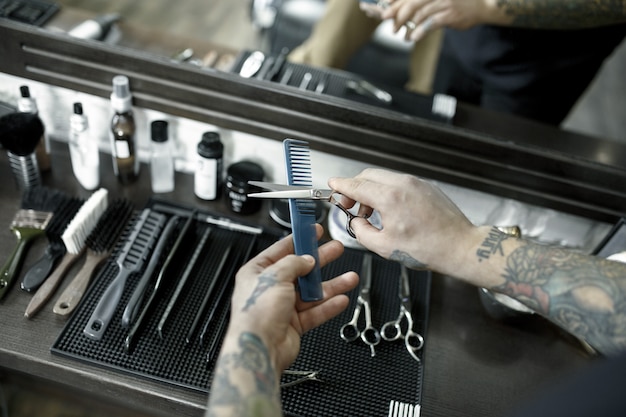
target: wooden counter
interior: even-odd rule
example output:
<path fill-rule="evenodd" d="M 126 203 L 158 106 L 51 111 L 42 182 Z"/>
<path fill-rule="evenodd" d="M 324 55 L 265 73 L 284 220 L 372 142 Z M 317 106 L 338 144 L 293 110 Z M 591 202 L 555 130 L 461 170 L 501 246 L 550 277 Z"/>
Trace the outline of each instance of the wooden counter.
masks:
<path fill-rule="evenodd" d="M 498 322 L 487 315 L 481 305 L 475 288 L 448 277 L 433 276 L 431 306 L 425 350 L 425 375 L 422 406 L 423 415 L 438 417 L 501 416 L 545 383 L 589 362 L 580 347 L 540 318 L 526 318 L 515 323 Z M 153 382 L 52 355 L 50 349 L 66 321 L 53 315 L 51 303 L 31 321 L 22 316 L 31 296 L 14 286 L 0 305 L 0 315 L 2 319 L 0 343 L 0 374 L 25 374 L 40 381 L 83 396 L 94 395 L 94 401 L 100 400 L 156 416 L 202 416 L 206 401 L 204 395 L 164 384 Z M 20 204 L 20 194 L 13 185 L 5 151 L 1 152 L 0 164 L 0 196 L 0 257 L 4 263 L 16 240 L 8 228 Z M 102 186 L 109 190 L 111 197 L 124 196 L 141 208 L 150 197 L 149 170 L 143 165 L 139 181 L 131 186 L 122 187 L 113 176 L 109 156 L 101 155 Z M 52 171 L 44 176 L 44 184 L 85 198 L 90 194 L 81 189 L 72 175 L 66 143 L 53 142 Z M 175 191 L 162 197 L 213 211 L 222 211 L 232 216 L 224 201 L 209 204 L 194 197 L 193 190 L 193 176 L 177 173 Z M 30 248 L 22 273 L 38 258 L 45 247 L 43 238 Z M 245 222 L 271 223 L 264 209 L 257 217 L 245 217 Z"/>

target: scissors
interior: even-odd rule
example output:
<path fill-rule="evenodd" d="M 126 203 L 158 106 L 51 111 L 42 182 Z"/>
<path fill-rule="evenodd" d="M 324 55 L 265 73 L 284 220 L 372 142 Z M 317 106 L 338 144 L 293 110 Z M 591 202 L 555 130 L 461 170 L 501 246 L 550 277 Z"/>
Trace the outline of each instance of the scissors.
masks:
<path fill-rule="evenodd" d="M 303 186 L 294 186 L 258 181 L 249 181 L 248 184 L 254 186 L 264 189 L 271 190 L 266 192 L 251 193 L 246 196 L 253 198 L 264 198 L 287 199 L 301 199 L 327 201 L 334 205 L 346 214 L 347 217 L 346 230 L 351 237 L 356 238 L 355 234 L 350 224 L 355 218 L 360 217 L 353 214 L 341 204 L 335 197 L 336 191 L 328 189 L 320 189 Z"/>
<path fill-rule="evenodd" d="M 407 268 L 401 264 L 401 273 L 399 279 L 399 297 L 401 302 L 400 307 L 400 312 L 396 320 L 387 322 L 382 326 L 381 331 L 382 338 L 387 341 L 393 341 L 403 337 L 405 346 L 410 355 L 417 361 L 421 362 L 416 353 L 423 347 L 424 341 L 423 337 L 419 334 L 413 331 L 413 319 L 411 314 L 412 308 L 410 298 L 409 281 Z M 407 322 L 407 328 L 406 333 L 402 331 L 401 323 L 404 318 Z"/>
<path fill-rule="evenodd" d="M 341 327 L 340 331 L 340 335 L 343 340 L 350 342 L 356 340 L 359 336 L 365 344 L 369 345 L 371 352 L 371 357 L 375 356 L 375 351 L 374 346 L 380 342 L 381 336 L 378 330 L 372 326 L 370 302 L 370 293 L 372 276 L 371 271 L 372 257 L 370 253 L 366 253 L 363 258 L 361 272 L 362 282 L 360 291 L 352 319 Z M 362 307 L 365 312 L 365 329 L 359 332 L 358 325 L 358 321 Z"/>

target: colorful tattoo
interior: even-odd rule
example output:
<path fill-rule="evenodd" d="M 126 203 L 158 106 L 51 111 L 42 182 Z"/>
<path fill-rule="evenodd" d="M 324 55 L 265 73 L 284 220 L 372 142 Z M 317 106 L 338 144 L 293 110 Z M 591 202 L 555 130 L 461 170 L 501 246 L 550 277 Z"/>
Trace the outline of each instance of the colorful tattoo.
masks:
<path fill-rule="evenodd" d="M 400 263 L 407 267 L 407 268 L 416 270 L 421 269 L 428 269 L 427 265 L 419 261 L 412 257 L 408 253 L 398 250 L 394 250 L 390 256 L 389 259 Z"/>
<path fill-rule="evenodd" d="M 495 227 L 493 227 L 488 234 L 488 235 L 477 250 L 476 253 L 478 257 L 479 262 L 482 262 L 483 259 L 486 260 L 492 255 L 497 254 L 504 256 L 504 251 L 501 243 L 511 237 L 510 236 L 500 231 Z"/>
<path fill-rule="evenodd" d="M 549 0 L 498 0 L 497 5 L 509 16 L 513 17 L 513 26 L 541 29 L 571 29 L 592 27 L 616 23 L 623 21 L 625 8 L 623 0 L 604 0 L 600 1 L 578 0 L 559 1 Z"/>
<path fill-rule="evenodd" d="M 587 256 L 566 249 L 532 244 L 524 244 L 513 251 L 507 258 L 506 268 L 502 277 L 507 281 L 495 289 L 517 299 L 570 332 L 588 342 L 602 353 L 611 354 L 626 348 L 626 269 L 626 265 L 620 263 Z"/>
<path fill-rule="evenodd" d="M 242 311 L 247 311 L 251 306 L 255 304 L 258 298 L 269 288 L 277 284 L 276 274 L 272 273 L 264 273 L 259 276 L 257 284 L 253 292 L 246 302 L 245 306 L 243 307 Z"/>

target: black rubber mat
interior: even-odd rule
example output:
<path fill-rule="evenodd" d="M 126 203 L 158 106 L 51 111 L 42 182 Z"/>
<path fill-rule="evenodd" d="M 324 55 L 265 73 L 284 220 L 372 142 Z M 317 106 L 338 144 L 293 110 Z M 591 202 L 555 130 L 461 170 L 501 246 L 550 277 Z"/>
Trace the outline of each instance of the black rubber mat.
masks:
<path fill-rule="evenodd" d="M 227 246 L 232 245 L 228 264 L 234 268 L 223 268 L 230 277 L 242 262 L 241 258 L 253 241 L 255 254 L 282 236 L 281 232 L 273 230 L 255 234 L 248 231 L 238 231 L 204 222 L 197 222 L 194 236 L 187 244 L 180 265 L 180 276 L 186 267 L 194 249 L 207 227 L 212 227 L 206 246 L 163 330 L 163 339 L 156 332 L 157 325 L 175 289 L 178 275 L 164 286 L 155 308 L 131 353 L 126 353 L 123 345 L 128 331 L 121 324 L 122 312 L 141 273 L 130 276 L 113 320 L 100 341 L 91 340 L 83 334 L 83 330 L 101 296 L 117 272 L 114 254 L 101 270 L 79 306 L 52 347 L 53 353 L 102 367 L 202 392 L 208 392 L 215 360 L 207 361 L 209 346 L 219 335 L 227 314 L 226 305 L 219 305 L 213 321 L 209 323 L 203 345 L 199 340 L 199 334 L 205 324 L 203 319 L 190 344 L 184 341 Z M 285 415 L 297 416 L 386 416 L 390 400 L 418 405 L 421 395 L 423 364 L 414 360 L 406 350 L 402 340 L 391 342 L 382 341 L 376 348 L 376 355 L 371 357 L 369 348 L 359 340 L 348 344 L 339 337 L 339 328 L 352 317 L 358 289 L 351 292 L 351 304 L 341 315 L 303 336 L 301 353 L 290 370 L 318 370 L 321 381 L 309 381 L 282 390 Z M 378 329 L 386 322 L 396 318 L 399 311 L 398 287 L 399 265 L 373 255 L 372 305 L 373 325 Z M 430 273 L 410 271 L 413 302 L 414 330 L 425 336 L 430 288 Z M 323 269 L 324 280 L 351 270 L 359 271 L 364 251 L 347 249 L 341 258 Z M 181 211 L 185 209 L 159 202 L 158 207 Z"/>

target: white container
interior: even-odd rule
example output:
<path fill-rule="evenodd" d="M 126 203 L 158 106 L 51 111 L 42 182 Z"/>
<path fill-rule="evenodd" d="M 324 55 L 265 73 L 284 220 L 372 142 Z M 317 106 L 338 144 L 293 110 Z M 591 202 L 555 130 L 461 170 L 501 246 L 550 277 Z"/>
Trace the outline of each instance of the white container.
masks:
<path fill-rule="evenodd" d="M 172 155 L 172 151 L 168 137 L 168 122 L 161 120 L 151 122 L 151 136 L 152 140 L 151 145 L 150 168 L 151 174 L 151 184 L 153 193 L 163 193 L 172 192 L 175 186 L 174 179 L 174 160 Z"/>
<path fill-rule="evenodd" d="M 97 139 L 89 134 L 88 118 L 83 114 L 82 103 L 74 103 L 74 112 L 70 118 L 70 128 L 69 147 L 72 166 L 74 174 L 81 186 L 87 190 L 94 190 L 100 185 L 99 152 Z"/>
<path fill-rule="evenodd" d="M 223 159 L 223 145 L 217 132 L 204 132 L 201 142 L 197 145 L 198 158 L 194 178 L 194 192 L 198 198 L 205 200 L 214 200 L 219 196 L 222 179 Z"/>

